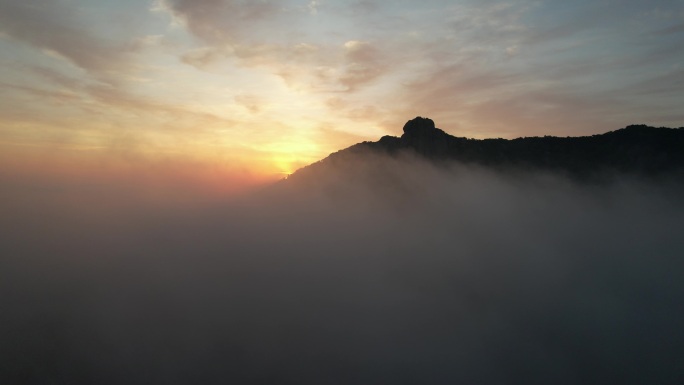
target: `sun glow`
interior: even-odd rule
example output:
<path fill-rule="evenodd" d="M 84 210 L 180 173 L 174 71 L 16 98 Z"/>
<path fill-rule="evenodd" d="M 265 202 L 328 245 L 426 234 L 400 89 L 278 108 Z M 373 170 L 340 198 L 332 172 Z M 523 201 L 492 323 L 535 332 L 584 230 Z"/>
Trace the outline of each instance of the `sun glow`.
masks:
<path fill-rule="evenodd" d="M 271 155 L 271 161 L 275 169 L 277 174 L 286 177 L 298 169 L 315 161 L 320 159 L 322 155 L 322 151 L 317 144 L 312 141 L 305 138 L 295 139 L 285 142 L 281 142 L 266 146 L 263 150 Z"/>
<path fill-rule="evenodd" d="M 276 174 L 286 177 L 290 175 L 299 168 L 307 164 L 308 162 L 300 158 L 293 154 L 294 155 L 276 155 L 273 160 L 274 166 L 276 170 Z"/>

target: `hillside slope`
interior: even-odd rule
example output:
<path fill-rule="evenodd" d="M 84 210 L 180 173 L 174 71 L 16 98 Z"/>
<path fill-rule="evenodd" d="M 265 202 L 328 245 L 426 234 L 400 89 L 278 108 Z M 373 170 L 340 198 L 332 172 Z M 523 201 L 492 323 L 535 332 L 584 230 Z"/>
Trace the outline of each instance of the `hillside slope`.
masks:
<path fill-rule="evenodd" d="M 597 135 L 580 137 L 531 137 L 512 139 L 472 139 L 451 136 L 435 126 L 431 119 L 419 117 L 407 122 L 403 129 L 404 133 L 401 137 L 385 136 L 375 142 L 363 142 L 332 154 L 323 160 L 300 170 L 291 176 L 297 179 L 305 176 L 315 169 L 350 162 L 352 158 L 370 155 L 383 155 L 398 156 L 410 154 L 439 163 L 453 161 L 504 170 L 539 170 L 582 179 L 599 179 L 607 175 L 623 174 L 649 178 L 663 178 L 684 180 L 684 129 L 659 128 L 642 125 L 632 125 L 625 128 Z"/>

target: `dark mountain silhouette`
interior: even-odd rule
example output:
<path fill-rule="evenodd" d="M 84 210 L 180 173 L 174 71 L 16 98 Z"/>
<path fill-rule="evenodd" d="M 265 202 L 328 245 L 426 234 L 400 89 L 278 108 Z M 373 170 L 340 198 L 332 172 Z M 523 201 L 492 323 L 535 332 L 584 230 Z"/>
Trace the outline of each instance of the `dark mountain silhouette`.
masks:
<path fill-rule="evenodd" d="M 642 125 L 632 125 L 625 128 L 597 135 L 578 137 L 528 137 L 513 139 L 471 139 L 452 136 L 437 128 L 431 119 L 418 117 L 407 122 L 403 129 L 404 133 L 401 137 L 385 136 L 375 142 L 363 142 L 332 154 L 321 161 L 306 167 L 293 174 L 291 178 L 301 178 L 320 167 L 343 164 L 364 155 L 383 154 L 394 156 L 412 154 L 437 163 L 453 161 L 503 170 L 539 170 L 586 180 L 597 180 L 609 175 L 623 174 L 649 178 L 666 178 L 684 180 L 684 128 L 677 129 Z"/>

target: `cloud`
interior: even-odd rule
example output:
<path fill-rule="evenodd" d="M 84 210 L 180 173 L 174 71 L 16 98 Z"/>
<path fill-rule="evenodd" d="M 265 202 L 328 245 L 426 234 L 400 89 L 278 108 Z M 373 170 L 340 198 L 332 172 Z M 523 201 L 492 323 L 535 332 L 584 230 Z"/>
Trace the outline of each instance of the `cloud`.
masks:
<path fill-rule="evenodd" d="M 318 13 L 318 9 L 320 6 L 320 2 L 316 0 L 312 0 L 309 4 L 308 7 L 309 11 L 312 15 L 316 15 Z"/>
<path fill-rule="evenodd" d="M 675 25 L 662 29 L 663 30 L 656 32 L 659 34 L 665 35 L 681 33 L 684 32 L 684 22 L 680 24 Z"/>
<path fill-rule="evenodd" d="M 264 70 L 283 79 L 290 88 L 317 93 L 355 92 L 392 71 L 386 54 L 370 42 L 351 40 L 339 46 L 322 46 L 306 43 L 300 43 L 284 45 L 272 44 L 236 44 L 229 47 L 205 47 L 189 51 L 181 56 L 181 61 L 202 70 L 208 70 L 219 63 L 236 60 L 238 65 L 248 68 Z"/>
<path fill-rule="evenodd" d="M 339 82 L 345 86 L 351 91 L 371 81 L 387 72 L 389 66 L 383 61 L 385 59 L 379 50 L 368 42 L 352 40 L 344 43 L 346 64 L 344 72 L 339 78 Z"/>
<path fill-rule="evenodd" d="M 684 89 L 684 69 L 680 68 L 667 72 L 649 79 L 644 79 L 631 87 L 632 92 L 645 95 L 652 95 L 663 94 L 669 96 L 681 93 Z"/>
<path fill-rule="evenodd" d="M 653 33 L 662 29 L 640 13 L 645 8 L 636 3 L 611 11 L 616 3 L 561 7 L 545 3 L 517 1 L 504 4 L 489 2 L 481 4 L 465 2 L 442 9 L 442 14 L 429 13 L 429 8 L 420 17 L 433 20 L 433 24 L 414 27 L 408 18 L 405 30 L 415 29 L 415 34 L 389 49 L 388 62 L 392 64 L 392 84 L 383 83 L 387 90 L 386 97 L 395 114 L 426 115 L 436 117 L 453 134 L 483 137 L 557 133 L 562 135 L 574 132 L 580 134 L 595 133 L 603 127 L 617 128 L 648 117 L 654 125 L 682 124 L 670 119 L 661 119 L 638 108 L 638 104 L 667 105 L 667 109 L 673 109 L 672 102 L 660 97 L 657 103 L 643 96 L 649 79 L 672 78 L 663 73 L 676 73 L 680 56 L 682 39 L 654 37 Z M 668 87 L 661 87 L 660 91 L 675 93 L 678 87 L 675 81 Z M 638 80 L 643 89 L 637 90 L 633 84 Z M 665 1 L 658 4 L 666 9 Z M 388 46 L 386 38 L 381 44 Z M 626 28 L 627 23 L 635 28 Z"/>
<path fill-rule="evenodd" d="M 181 56 L 181 61 L 200 69 L 206 69 L 213 64 L 225 60 L 237 59 L 238 64 L 246 67 L 263 69 L 283 78 L 292 88 L 327 92 L 354 91 L 384 74 L 389 69 L 383 52 L 369 42 L 349 39 L 346 44 L 316 43 L 312 35 L 309 41 L 301 41 L 298 33 L 303 15 L 270 2 L 200 1 L 164 0 L 160 4 L 183 23 L 190 33 L 201 40 L 206 46 L 187 52 Z M 271 32 L 281 26 L 291 32 L 277 36 Z M 320 4 L 312 1 L 307 10 L 317 9 Z"/>
<path fill-rule="evenodd" d="M 10 110 L 1 112 L 6 126 L 20 121 L 31 124 L 39 123 L 43 129 L 51 125 L 63 132 L 89 132 L 92 137 L 106 136 L 117 137 L 117 132 L 133 130 L 129 123 L 121 123 L 134 116 L 138 123 L 144 118 L 147 129 L 138 133 L 139 139 L 159 130 L 159 125 L 163 123 L 164 131 L 179 133 L 177 129 L 172 131 L 167 130 L 172 127 L 192 128 L 195 133 L 212 130 L 217 127 L 228 128 L 233 127 L 237 124 L 237 120 L 198 110 L 187 106 L 142 95 L 121 86 L 69 76 L 57 70 L 39 66 L 34 66 L 26 69 L 32 76 L 33 82 L 29 84 L 2 83 L 3 87 L 15 91 L 13 99 L 21 100 L 21 115 Z M 103 126 L 113 126 L 118 128 L 114 131 L 98 131 Z M 56 107 L 60 109 L 56 112 L 46 113 L 42 111 Z M 24 99 L 18 98 L 22 94 L 28 97 Z"/>
<path fill-rule="evenodd" d="M 192 50 L 181 55 L 180 60 L 184 63 L 200 69 L 207 69 L 212 65 L 223 60 L 231 54 L 233 50 L 221 48 L 204 47 L 202 48 Z"/>
<path fill-rule="evenodd" d="M 118 72 L 129 68 L 130 62 L 129 53 L 125 43 L 118 43 L 112 40 L 96 34 L 91 26 L 85 24 L 83 18 L 79 17 L 79 10 L 69 2 L 62 0 L 52 1 L 30 0 L 22 1 L 0 0 L 0 31 L 15 40 L 23 42 L 61 57 L 80 67 L 100 76 Z"/>
<path fill-rule="evenodd" d="M 256 95 L 246 94 L 235 95 L 234 99 L 236 103 L 242 106 L 246 109 L 253 114 L 260 113 L 264 105 L 264 101 Z"/>
<path fill-rule="evenodd" d="M 173 73 L 179 84 L 187 85 L 189 78 L 203 80 L 229 72 L 247 74 L 268 84 L 285 85 L 293 98 L 306 97 L 323 102 L 339 96 L 347 102 L 346 108 L 329 110 L 342 126 L 349 120 L 372 126 L 400 127 L 406 115 L 434 115 L 453 133 L 506 135 L 505 130 L 526 134 L 526 130 L 549 133 L 541 128 L 547 118 L 559 132 L 571 132 L 575 123 L 585 132 L 614 128 L 655 111 L 647 93 L 658 94 L 663 115 L 676 116 L 676 101 L 664 101 L 667 85 L 646 84 L 678 69 L 683 43 L 676 32 L 681 20 L 675 1 L 648 3 L 557 4 L 534 1 L 441 1 L 388 3 L 379 1 L 295 2 L 219 0 L 158 0 L 153 9 L 171 16 L 178 27 L 164 30 L 163 20 L 149 19 L 142 37 L 116 37 L 95 23 L 98 8 L 77 7 L 75 1 L 59 0 L 53 2 L 0 0 L 0 33 L 61 58 L 89 72 L 77 80 L 80 84 L 68 84 L 71 80 L 44 71 L 40 76 L 61 91 L 78 89 L 88 97 L 134 110 L 133 99 L 160 112 L 172 102 L 159 101 L 158 89 L 131 80 L 134 74 L 144 74 L 155 84 L 164 81 L 164 74 Z M 549 96 L 548 108 L 534 107 L 539 95 Z M 174 67 L 162 55 L 171 55 L 187 66 Z M 117 92 L 92 82 L 112 84 Z M 3 82 L 28 87 L 7 77 Z M 588 108 L 581 114 L 570 109 L 578 107 Z M 676 94 L 676 81 L 668 95 Z M 512 121 L 527 125 L 511 127 Z M 211 74 L 193 73 L 195 68 Z M 319 10 L 315 18 L 310 14 L 313 9 Z M 373 119 L 371 110 L 381 114 Z M 644 87 L 632 93 L 638 84 Z M 467 132 L 460 129 L 477 126 Z"/>
<path fill-rule="evenodd" d="M 510 56 L 515 56 L 519 54 L 519 47 L 518 45 L 514 45 L 506 48 L 506 54 Z"/>
<path fill-rule="evenodd" d="M 71 90 L 75 90 L 81 88 L 85 82 L 83 80 L 65 75 L 57 70 L 48 67 L 40 66 L 32 66 L 29 71 L 38 76 L 54 84 L 65 88 Z"/>
<path fill-rule="evenodd" d="M 0 83 L 0 85 L 4 88 L 29 94 L 38 98 L 42 101 L 47 101 L 62 105 L 73 103 L 81 100 L 81 96 L 69 90 L 54 90 L 37 88 L 25 86 L 21 86 L 7 83 Z"/>
<path fill-rule="evenodd" d="M 254 1 L 220 0 L 160 0 L 158 4 L 161 8 L 165 9 L 183 23 L 191 33 L 209 43 L 216 44 L 230 44 L 238 42 L 248 36 L 248 32 L 253 32 L 258 29 L 260 24 L 270 21 L 277 15 L 279 8 L 275 2 L 266 0 Z"/>

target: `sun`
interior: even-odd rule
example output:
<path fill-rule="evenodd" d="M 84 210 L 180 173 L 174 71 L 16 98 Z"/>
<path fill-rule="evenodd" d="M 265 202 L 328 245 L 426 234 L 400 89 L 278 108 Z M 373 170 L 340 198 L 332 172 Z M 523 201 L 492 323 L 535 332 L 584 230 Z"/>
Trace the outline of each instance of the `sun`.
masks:
<path fill-rule="evenodd" d="M 294 156 L 290 157 L 283 156 L 279 156 L 274 159 L 274 164 L 277 174 L 281 175 L 282 177 L 286 179 L 300 167 L 296 166 L 302 162 Z"/>
<path fill-rule="evenodd" d="M 274 145 L 268 150 L 271 154 L 271 160 L 275 173 L 287 178 L 298 169 L 314 162 L 320 158 L 320 150 L 316 144 L 308 141 L 293 141 Z"/>

